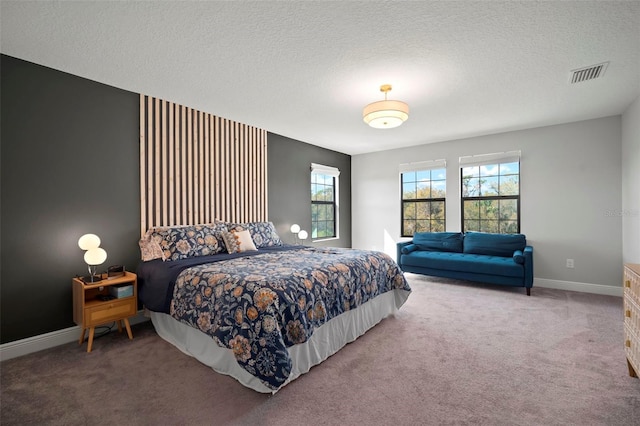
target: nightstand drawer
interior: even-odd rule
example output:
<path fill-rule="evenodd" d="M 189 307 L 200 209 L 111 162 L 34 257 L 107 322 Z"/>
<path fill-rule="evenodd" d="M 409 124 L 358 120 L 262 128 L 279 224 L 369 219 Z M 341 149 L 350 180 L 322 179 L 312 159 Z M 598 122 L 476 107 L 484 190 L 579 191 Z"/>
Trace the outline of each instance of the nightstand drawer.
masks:
<path fill-rule="evenodd" d="M 636 372 L 640 371 L 640 337 L 635 334 L 627 324 L 624 324 L 624 342 L 625 352 L 628 360 L 632 365 L 636 371 Z"/>
<path fill-rule="evenodd" d="M 633 331 L 635 335 L 640 335 L 640 308 L 632 299 L 625 297 L 623 301 L 624 323 L 630 327 L 631 331 Z"/>
<path fill-rule="evenodd" d="M 624 297 L 633 300 L 636 304 L 640 305 L 640 273 L 636 271 L 636 269 L 629 265 L 625 266 L 623 285 Z"/>
<path fill-rule="evenodd" d="M 134 298 L 129 298 L 126 300 L 115 300 L 102 303 L 93 307 L 86 308 L 86 326 L 96 324 L 112 321 L 135 315 L 136 313 L 136 306 Z"/>

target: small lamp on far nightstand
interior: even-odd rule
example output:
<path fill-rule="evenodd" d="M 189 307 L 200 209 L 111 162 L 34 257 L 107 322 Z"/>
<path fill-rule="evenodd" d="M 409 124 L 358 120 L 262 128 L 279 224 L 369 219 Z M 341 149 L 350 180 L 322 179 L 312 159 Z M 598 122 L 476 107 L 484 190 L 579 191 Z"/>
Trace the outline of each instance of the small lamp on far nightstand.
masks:
<path fill-rule="evenodd" d="M 101 242 L 99 237 L 94 234 L 85 234 L 78 240 L 78 244 L 81 249 L 86 250 L 84 257 L 84 260 L 88 266 L 89 276 L 82 277 L 82 281 L 91 283 L 101 281 L 102 277 L 96 274 L 96 270 L 98 265 L 102 264 L 106 261 L 107 255 L 106 251 L 98 246 Z"/>
<path fill-rule="evenodd" d="M 299 233 L 301 229 L 299 225 L 297 224 L 293 224 L 292 226 L 291 224 L 290 230 L 295 236 L 295 243 L 296 245 L 299 241 L 298 240 L 298 233 Z"/>

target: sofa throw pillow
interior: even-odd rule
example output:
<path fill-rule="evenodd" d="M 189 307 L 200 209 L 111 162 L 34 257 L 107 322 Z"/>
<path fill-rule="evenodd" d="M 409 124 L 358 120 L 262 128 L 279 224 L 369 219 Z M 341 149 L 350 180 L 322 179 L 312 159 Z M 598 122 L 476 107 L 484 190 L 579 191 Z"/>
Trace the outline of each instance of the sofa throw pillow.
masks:
<path fill-rule="evenodd" d="M 248 251 L 258 251 L 254 243 L 248 230 L 244 230 L 242 231 L 229 231 L 222 234 L 228 253 L 238 253 Z"/>
<path fill-rule="evenodd" d="M 417 245 L 420 250 L 427 251 L 463 252 L 463 234 L 458 232 L 427 232 L 421 233 L 419 232 L 414 234 L 413 239 L 413 244 Z"/>
<path fill-rule="evenodd" d="M 272 222 L 249 222 L 247 223 L 227 223 L 228 230 L 248 230 L 254 243 L 255 243 L 256 248 L 260 248 L 276 246 L 282 246 L 283 244 L 281 239 L 277 233 L 275 227 Z"/>
<path fill-rule="evenodd" d="M 525 258 L 523 252 L 520 250 L 516 250 L 515 252 L 514 250 L 513 257 L 514 261 L 519 264 L 524 264 L 525 262 Z"/>
<path fill-rule="evenodd" d="M 418 249 L 418 246 L 414 244 L 408 244 L 401 249 L 401 253 L 404 254 L 408 254 Z"/>
<path fill-rule="evenodd" d="M 497 234 L 478 232 L 467 232 L 464 236 L 464 253 L 488 255 L 504 257 L 512 257 L 516 250 L 524 250 L 526 243 L 526 237 L 522 234 Z"/>

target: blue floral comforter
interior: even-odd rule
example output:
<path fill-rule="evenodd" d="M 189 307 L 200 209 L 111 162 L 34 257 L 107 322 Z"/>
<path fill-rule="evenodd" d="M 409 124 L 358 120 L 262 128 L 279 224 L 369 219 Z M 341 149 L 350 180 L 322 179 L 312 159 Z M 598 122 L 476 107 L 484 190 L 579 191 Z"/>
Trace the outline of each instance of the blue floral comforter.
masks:
<path fill-rule="evenodd" d="M 220 346 L 231 349 L 240 365 L 270 388 L 276 391 L 287 381 L 292 367 L 287 347 L 307 341 L 316 328 L 342 313 L 355 308 L 380 294 L 396 289 L 411 290 L 397 264 L 386 253 L 348 249 L 305 247 L 298 250 L 272 252 L 194 266 L 182 271 L 176 280 L 169 313 L 178 320 L 198 329 L 214 338 Z"/>

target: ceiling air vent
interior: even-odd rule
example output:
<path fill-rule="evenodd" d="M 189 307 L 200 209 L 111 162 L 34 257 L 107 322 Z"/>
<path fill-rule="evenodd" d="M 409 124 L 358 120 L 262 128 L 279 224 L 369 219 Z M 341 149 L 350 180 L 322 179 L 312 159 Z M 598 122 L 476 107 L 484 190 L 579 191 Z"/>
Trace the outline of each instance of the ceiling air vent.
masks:
<path fill-rule="evenodd" d="M 603 76 L 609 62 L 605 62 L 600 64 L 590 66 L 574 70 L 571 71 L 571 77 L 570 81 L 572 84 L 586 81 L 595 79 Z"/>

